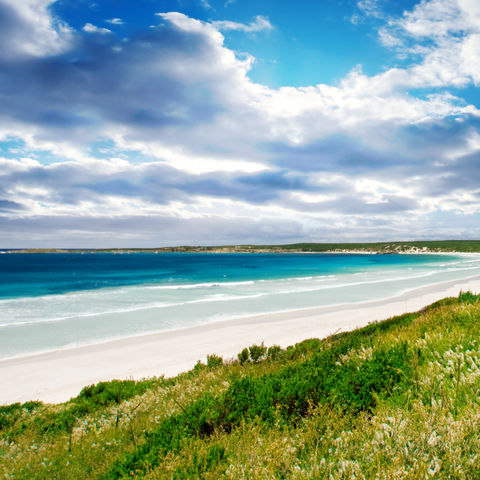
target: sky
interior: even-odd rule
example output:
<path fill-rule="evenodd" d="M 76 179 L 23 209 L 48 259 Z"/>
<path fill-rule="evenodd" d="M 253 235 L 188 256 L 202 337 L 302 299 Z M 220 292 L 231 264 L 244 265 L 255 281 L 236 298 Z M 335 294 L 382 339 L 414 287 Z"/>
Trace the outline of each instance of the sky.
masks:
<path fill-rule="evenodd" d="M 0 0 L 0 248 L 153 247 L 174 245 L 275 244 L 299 242 L 341 242 L 480 238 L 480 1 L 474 0 L 29 0 Z"/>

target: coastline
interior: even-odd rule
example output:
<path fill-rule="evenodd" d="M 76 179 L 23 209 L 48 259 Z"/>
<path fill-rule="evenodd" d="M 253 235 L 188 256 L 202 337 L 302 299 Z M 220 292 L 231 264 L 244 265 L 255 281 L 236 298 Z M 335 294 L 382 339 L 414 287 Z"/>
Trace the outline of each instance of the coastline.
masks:
<path fill-rule="evenodd" d="M 118 254 L 151 253 L 155 254 L 164 253 L 212 253 L 216 254 L 227 253 L 320 253 L 343 254 L 415 254 L 434 253 L 453 254 L 461 252 L 466 253 L 480 253 L 480 240 L 396 240 L 387 242 L 347 242 L 333 243 L 329 242 L 317 243 L 310 243 L 306 242 L 285 244 L 240 244 L 218 245 L 188 245 L 144 247 L 76 248 L 55 247 L 51 248 L 34 248 L 28 247 L 0 249 L 0 253 L 5 254 L 40 253 L 75 253 L 84 254 L 107 253 Z"/>
<path fill-rule="evenodd" d="M 216 354 L 228 359 L 233 358 L 246 346 L 263 342 L 267 345 L 277 344 L 284 347 L 312 337 L 323 338 L 337 331 L 347 331 L 400 314 L 418 310 L 444 297 L 457 296 L 460 291 L 480 292 L 480 275 L 417 288 L 391 298 L 358 303 L 298 310 L 274 314 L 259 315 L 198 326 L 185 329 L 125 338 L 104 343 L 9 359 L 0 361 L 0 380 L 2 387 L 0 394 L 0 404 L 38 400 L 59 404 L 78 394 L 85 385 L 113 379 L 141 378 L 165 375 L 172 376 L 192 368 L 197 360 L 205 360 L 207 354 Z"/>

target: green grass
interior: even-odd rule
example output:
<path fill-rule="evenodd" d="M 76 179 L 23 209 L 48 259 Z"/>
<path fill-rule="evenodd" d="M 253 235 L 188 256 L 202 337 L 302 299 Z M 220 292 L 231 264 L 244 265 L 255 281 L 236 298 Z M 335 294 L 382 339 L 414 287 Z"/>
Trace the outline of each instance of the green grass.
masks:
<path fill-rule="evenodd" d="M 240 352 L 237 360 L 227 362 L 215 355 L 209 355 L 206 365 L 199 362 L 191 371 L 170 379 L 159 378 L 140 381 L 114 381 L 88 387 L 77 397 L 61 405 L 46 405 L 36 402 L 0 407 L 0 477 L 20 479 L 117 479 L 121 478 L 176 479 L 349 479 L 354 478 L 377 479 L 469 479 L 480 478 L 480 297 L 465 292 L 457 298 L 444 299 L 419 312 L 399 316 L 323 340 L 311 339 L 285 349 L 255 345 Z"/>

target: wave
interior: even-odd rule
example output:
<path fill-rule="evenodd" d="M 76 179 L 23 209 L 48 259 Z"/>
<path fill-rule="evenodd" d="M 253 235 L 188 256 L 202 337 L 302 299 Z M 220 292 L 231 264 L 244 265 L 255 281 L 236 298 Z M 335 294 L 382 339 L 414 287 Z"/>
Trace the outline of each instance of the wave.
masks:
<path fill-rule="evenodd" d="M 162 303 L 156 302 L 143 305 L 137 305 L 122 309 L 109 310 L 98 312 L 81 313 L 60 317 L 23 320 L 15 322 L 6 322 L 0 323 L 0 328 L 42 324 L 45 323 L 52 323 L 71 320 L 79 318 L 98 317 L 109 315 L 124 314 L 139 311 L 158 309 L 173 307 L 180 307 L 185 305 L 201 303 L 220 302 L 234 300 L 240 300 L 257 298 L 268 294 L 236 295 L 217 294 L 202 299 L 188 300 L 183 302 L 171 303 Z"/>
<path fill-rule="evenodd" d="M 149 290 L 166 290 L 191 289 L 217 287 L 230 287 L 248 285 L 253 285 L 259 283 L 273 282 L 286 281 L 284 282 L 295 281 L 317 280 L 324 281 L 336 277 L 336 275 L 319 275 L 315 276 L 297 277 L 292 277 L 273 279 L 261 279 L 245 281 L 225 282 L 217 281 L 219 282 L 209 282 L 193 284 L 162 285 L 149 285 L 143 287 Z"/>
<path fill-rule="evenodd" d="M 251 280 L 249 281 L 227 282 L 210 282 L 194 284 L 188 284 L 166 285 L 150 285 L 142 287 L 151 290 L 167 290 L 188 289 L 207 288 L 220 286 L 221 287 L 225 286 L 227 287 L 243 285 L 251 285 L 255 284 L 255 281 Z"/>
<path fill-rule="evenodd" d="M 29 326 L 66 321 L 85 318 L 124 314 L 152 310 L 159 310 L 167 308 L 180 308 L 187 305 L 233 301 L 240 302 L 258 298 L 271 296 L 307 293 L 369 285 L 397 282 L 424 278 L 446 273 L 453 272 L 477 270 L 479 267 L 470 267 L 456 268 L 438 269 L 414 275 L 403 275 L 383 278 L 387 272 L 383 271 L 381 278 L 364 278 L 359 281 L 350 281 L 339 283 L 323 283 L 328 280 L 339 279 L 337 275 L 300 277 L 263 281 L 261 291 L 232 294 L 233 293 L 217 293 L 199 298 L 192 298 L 181 301 L 151 301 L 154 299 L 146 299 L 144 303 L 129 304 L 122 308 L 101 308 L 101 303 L 96 311 L 67 312 L 63 315 L 47 318 L 43 315 L 38 318 L 32 317 L 27 312 L 27 316 L 16 320 L 0 322 L 0 328 Z M 183 289 L 216 286 L 225 286 L 229 288 L 234 286 L 254 285 L 258 282 L 252 280 L 240 282 L 214 282 L 183 285 L 169 285 L 147 286 L 148 290 L 156 290 Z M 68 308 L 68 300 L 81 298 L 82 304 L 86 299 L 73 294 L 57 295 L 57 297 L 62 299 L 63 306 Z M 39 298 L 17 299 L 16 302 L 53 300 L 51 295 Z M 109 291 L 113 296 L 112 300 L 128 289 L 122 288 Z M 85 295 L 97 296 L 100 303 L 105 294 L 98 295 L 98 292 L 81 292 Z M 297 281 L 289 288 L 283 288 L 292 280 Z M 89 299 L 84 303 L 90 307 L 93 300 Z M 311 282 L 300 286 L 300 280 Z M 358 278 L 358 274 L 349 274 L 353 277 Z M 136 286 L 133 288 L 146 288 Z M 313 279 L 316 284 L 312 285 Z"/>
<path fill-rule="evenodd" d="M 96 289 L 68 292 L 61 294 L 50 294 L 35 296 L 28 296 L 0 299 L 0 306 L 5 305 L 23 303 L 50 302 L 56 299 L 64 300 L 73 299 L 82 299 L 82 297 L 103 297 L 111 295 L 114 296 L 121 294 L 135 293 L 136 290 L 146 290 L 150 291 L 161 290 L 184 290 L 217 287 L 229 287 L 255 285 L 259 283 L 263 283 L 283 281 L 288 282 L 294 280 L 314 280 L 324 281 L 336 277 L 336 275 L 317 275 L 319 276 L 299 277 L 291 277 L 275 279 L 261 279 L 230 282 L 224 282 L 220 281 L 214 282 L 207 282 L 187 284 L 170 284 L 172 285 L 158 284 L 154 285 L 150 284 L 141 284 L 117 287 L 104 287 Z"/>

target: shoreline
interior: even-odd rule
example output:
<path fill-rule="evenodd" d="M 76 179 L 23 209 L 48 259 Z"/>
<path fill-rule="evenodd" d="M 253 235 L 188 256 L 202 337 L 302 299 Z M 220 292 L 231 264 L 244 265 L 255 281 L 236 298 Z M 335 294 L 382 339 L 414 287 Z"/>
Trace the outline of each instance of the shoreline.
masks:
<path fill-rule="evenodd" d="M 356 250 L 340 249 L 342 250 L 309 251 L 289 249 L 284 250 L 278 249 L 274 250 L 262 249 L 240 250 L 230 249 L 220 250 L 189 250 L 181 251 L 180 250 L 140 250 L 136 251 L 132 250 L 108 251 L 71 251 L 59 250 L 54 251 L 10 250 L 0 251 L 0 254 L 73 254 L 84 255 L 107 254 L 120 255 L 143 254 L 169 254 L 173 253 L 180 254 L 274 254 L 293 254 L 302 255 L 318 254 L 353 255 L 480 255 L 480 252 L 458 251 L 437 251 L 414 249 L 410 250 L 388 251 L 365 250 L 363 249 Z"/>
<path fill-rule="evenodd" d="M 156 376 L 173 376 L 192 368 L 198 360 L 204 361 L 207 354 L 219 354 L 226 359 L 234 358 L 245 347 L 263 342 L 269 346 L 277 343 L 283 348 L 308 338 L 323 338 L 337 331 L 347 331 L 408 312 L 416 311 L 444 297 L 457 296 L 460 291 L 480 292 L 480 275 L 444 282 L 413 289 L 391 298 L 350 304 L 302 309 L 279 313 L 257 315 L 165 332 L 140 335 L 89 345 L 8 359 L 0 360 L 0 380 L 2 387 L 0 394 L 0 405 L 33 400 L 55 403 L 61 403 L 78 394 L 83 387 L 91 384 L 114 379 L 138 379 Z"/>
<path fill-rule="evenodd" d="M 139 253 L 161 254 L 166 253 L 243 254 L 347 254 L 384 255 L 407 254 L 411 255 L 432 254 L 480 254 L 480 240 L 467 241 L 463 240 L 441 241 L 407 241 L 352 243 L 300 243 L 280 245 L 235 245 L 213 246 L 182 246 L 135 248 L 8 248 L 0 249 L 0 254 L 88 254 L 102 254 L 127 255 Z"/>
<path fill-rule="evenodd" d="M 391 296 L 373 300 L 363 300 L 354 302 L 331 304 L 323 306 L 298 308 L 260 313 L 250 313 L 229 318 L 201 323 L 191 326 L 180 327 L 178 326 L 165 329 L 135 333 L 123 336 L 112 337 L 96 341 L 82 343 L 68 344 L 61 347 L 38 351 L 31 353 L 24 353 L 7 357 L 0 357 L 0 367 L 2 362 L 41 357 L 47 355 L 92 347 L 100 347 L 103 345 L 117 342 L 133 340 L 137 338 L 146 338 L 157 335 L 175 334 L 194 329 L 208 326 L 214 328 L 222 323 L 237 322 L 244 322 L 252 319 L 283 316 L 284 315 L 295 315 L 301 317 L 304 312 L 317 312 L 321 314 L 327 312 L 362 306 L 366 304 L 370 305 L 379 302 L 389 302 L 415 291 L 423 288 L 441 286 L 448 283 L 453 283 L 466 282 L 480 277 L 480 275 L 473 275 L 459 279 L 438 282 L 419 287 L 414 287 L 403 290 Z"/>

